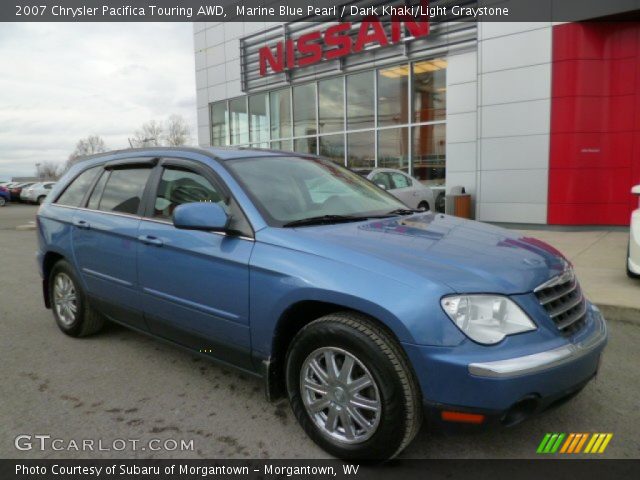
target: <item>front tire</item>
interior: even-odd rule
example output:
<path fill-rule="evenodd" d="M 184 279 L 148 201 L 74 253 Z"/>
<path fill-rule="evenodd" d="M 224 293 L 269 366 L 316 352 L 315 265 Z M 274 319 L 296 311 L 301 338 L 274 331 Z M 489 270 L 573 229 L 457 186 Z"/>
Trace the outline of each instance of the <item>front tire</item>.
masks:
<path fill-rule="evenodd" d="M 6 205 L 6 203 L 7 203 L 5 198 L 4 197 L 0 197 L 0 207 L 2 207 Z"/>
<path fill-rule="evenodd" d="M 419 202 L 418 209 L 422 209 L 426 211 L 429 211 L 430 209 L 429 203 L 425 201 Z"/>
<path fill-rule="evenodd" d="M 367 317 L 358 313 L 343 312 L 328 315 L 306 325 L 294 338 L 287 353 L 286 364 L 287 393 L 294 413 L 302 427 L 315 443 L 336 457 L 351 461 L 366 460 L 387 460 L 399 454 L 413 439 L 421 426 L 422 414 L 420 394 L 413 373 L 401 348 L 392 336 Z"/>
<path fill-rule="evenodd" d="M 90 306 L 72 267 L 64 260 L 59 260 L 52 269 L 49 278 L 49 296 L 55 321 L 62 332 L 73 337 L 81 337 L 90 335 L 101 330 L 104 324 L 104 318 L 94 309 Z"/>

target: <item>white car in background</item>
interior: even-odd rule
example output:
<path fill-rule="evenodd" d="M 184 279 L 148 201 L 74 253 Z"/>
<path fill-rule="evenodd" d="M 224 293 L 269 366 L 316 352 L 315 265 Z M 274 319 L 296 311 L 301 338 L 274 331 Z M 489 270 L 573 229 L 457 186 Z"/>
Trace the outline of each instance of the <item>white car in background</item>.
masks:
<path fill-rule="evenodd" d="M 372 170 L 357 169 L 355 172 L 365 177 L 373 183 L 387 191 L 394 196 L 399 199 L 408 206 L 415 209 L 422 209 L 436 211 L 436 196 L 431 188 L 422 184 L 420 181 L 412 177 L 400 170 L 385 168 L 377 168 Z"/>
<path fill-rule="evenodd" d="M 630 236 L 627 263 L 627 273 L 630 278 L 640 278 L 640 201 L 639 203 L 639 208 L 633 211 L 632 214 L 630 226 Z M 637 185 L 631 189 L 631 193 L 635 195 L 640 199 L 640 185 Z"/>
<path fill-rule="evenodd" d="M 34 203 L 41 204 L 44 200 L 55 184 L 52 180 L 48 182 L 42 182 L 36 183 L 29 187 L 21 191 L 20 198 L 23 201 L 30 203 Z"/>

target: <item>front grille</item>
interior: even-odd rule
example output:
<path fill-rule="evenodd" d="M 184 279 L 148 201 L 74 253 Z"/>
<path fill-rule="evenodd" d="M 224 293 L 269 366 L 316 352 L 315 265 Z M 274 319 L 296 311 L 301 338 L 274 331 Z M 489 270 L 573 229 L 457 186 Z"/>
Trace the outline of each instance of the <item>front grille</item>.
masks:
<path fill-rule="evenodd" d="M 535 289 L 535 293 L 540 303 L 546 310 L 557 327 L 563 334 L 570 335 L 580 330 L 584 325 L 586 321 L 587 305 L 579 284 L 572 270 L 568 270 L 563 274 L 554 278 Z"/>

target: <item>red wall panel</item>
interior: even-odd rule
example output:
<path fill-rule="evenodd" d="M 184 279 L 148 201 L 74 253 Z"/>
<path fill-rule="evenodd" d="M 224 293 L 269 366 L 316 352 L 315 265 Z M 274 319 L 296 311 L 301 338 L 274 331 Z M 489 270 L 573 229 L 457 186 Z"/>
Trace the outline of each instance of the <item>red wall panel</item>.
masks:
<path fill-rule="evenodd" d="M 585 22 L 554 26 L 553 34 L 552 96 L 548 220 L 550 224 L 591 224 L 626 225 L 637 200 L 629 194 L 631 186 L 640 182 L 640 22 L 621 23 Z"/>

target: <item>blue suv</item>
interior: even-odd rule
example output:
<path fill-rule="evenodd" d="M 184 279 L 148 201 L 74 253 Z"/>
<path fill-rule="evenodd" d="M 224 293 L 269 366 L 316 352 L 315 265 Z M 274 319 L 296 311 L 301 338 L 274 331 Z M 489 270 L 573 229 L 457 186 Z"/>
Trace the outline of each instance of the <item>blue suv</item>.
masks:
<path fill-rule="evenodd" d="M 391 195 L 356 174 L 325 159 L 283 152 L 235 149 L 154 148 L 101 154 L 74 165 L 54 188 L 38 212 L 39 263 L 45 300 L 62 332 L 78 338 L 99 331 L 106 318 L 263 378 L 268 399 L 287 396 L 300 425 L 316 443 L 335 456 L 350 460 L 392 458 L 411 442 L 426 417 L 439 424 L 511 425 L 570 398 L 595 376 L 607 337 L 605 322 L 598 309 L 585 299 L 569 262 L 548 244 L 497 227 L 407 207 Z"/>

